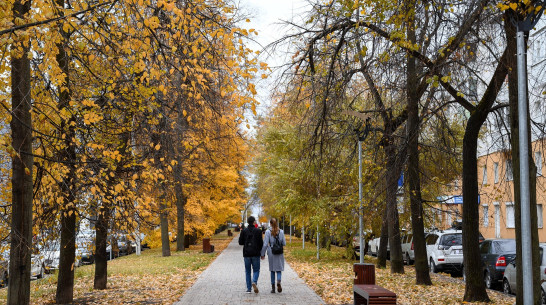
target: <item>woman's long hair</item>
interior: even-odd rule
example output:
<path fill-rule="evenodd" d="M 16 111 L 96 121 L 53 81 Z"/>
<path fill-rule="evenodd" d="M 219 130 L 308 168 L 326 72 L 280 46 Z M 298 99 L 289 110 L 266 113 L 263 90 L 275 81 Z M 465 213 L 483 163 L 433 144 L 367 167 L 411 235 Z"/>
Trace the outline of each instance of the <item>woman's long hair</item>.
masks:
<path fill-rule="evenodd" d="M 279 227 L 275 218 L 271 218 L 270 222 L 271 228 L 272 236 L 277 236 L 279 233 Z"/>

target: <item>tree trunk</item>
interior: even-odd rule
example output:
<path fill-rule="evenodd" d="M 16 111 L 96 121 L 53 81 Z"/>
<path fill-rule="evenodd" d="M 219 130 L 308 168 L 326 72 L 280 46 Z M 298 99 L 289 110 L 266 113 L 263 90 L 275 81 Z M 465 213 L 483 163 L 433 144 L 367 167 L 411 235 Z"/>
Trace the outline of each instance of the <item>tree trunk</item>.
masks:
<path fill-rule="evenodd" d="M 416 284 L 425 285 L 432 285 L 428 265 L 426 248 L 424 231 L 423 210 L 420 185 L 418 140 L 419 134 L 419 99 L 417 91 L 418 81 L 415 58 L 408 54 L 407 71 L 407 77 L 408 121 L 407 125 L 408 135 L 408 146 L 407 179 L 409 186 L 409 192 L 411 211 L 411 217 L 415 258 Z M 413 43 L 415 42 L 414 16 L 411 14 L 407 30 L 408 35 L 408 40 Z"/>
<path fill-rule="evenodd" d="M 388 235 L 388 214 L 387 207 L 385 207 L 383 213 L 382 219 L 382 223 L 380 237 L 380 242 L 379 249 L 377 255 L 377 267 L 380 268 L 386 268 L 387 253 Z"/>
<path fill-rule="evenodd" d="M 475 111 L 468 120 L 463 141 L 463 196 L 464 200 L 463 209 L 463 231 L 464 267 L 466 278 L 464 301 L 471 302 L 489 302 L 489 298 L 485 289 L 482 268 L 482 263 L 479 251 L 479 213 L 478 194 L 477 171 L 477 143 L 479 131 L 487 115 L 487 114 L 476 115 Z"/>
<path fill-rule="evenodd" d="M 518 111 L 518 87 L 517 64 L 517 57 L 516 26 L 505 16 L 505 20 L 504 24 L 507 41 L 507 49 L 509 50 L 508 65 L 510 69 L 508 73 L 509 103 L 510 115 L 511 151 L 514 187 L 515 216 L 516 244 L 516 275 L 517 291 L 523 291 L 522 255 L 521 236 L 521 217 L 520 174 L 519 170 L 520 162 L 519 138 Z M 530 191 L 531 233 L 533 253 L 533 279 L 535 302 L 538 305 L 542 303 L 540 297 L 541 292 L 539 268 L 535 267 L 540 265 L 540 260 L 536 210 L 536 167 L 533 161 L 530 131 L 531 133 L 530 122 L 527 122 L 528 131 L 529 173 Z M 516 304 L 523 304 L 523 293 L 516 294 Z"/>
<path fill-rule="evenodd" d="M 63 199 L 61 210 L 61 241 L 59 266 L 56 297 L 56 302 L 60 304 L 73 303 L 74 270 L 75 256 L 76 222 L 76 212 L 77 214 L 74 192 L 78 189 L 75 185 L 76 179 L 76 169 L 75 165 L 76 155 L 76 150 L 74 141 L 75 137 L 75 133 L 74 126 L 70 123 L 74 121 L 73 116 L 68 118 L 61 118 L 60 128 L 60 132 L 64 137 L 64 146 L 59 153 L 59 159 L 68 167 L 68 171 L 60 184 L 60 195 Z M 56 60 L 60 68 L 64 75 L 63 85 L 65 89 L 60 88 L 59 93 L 58 109 L 61 111 L 69 106 L 70 99 L 69 82 L 69 57 L 65 49 L 69 39 L 69 33 L 59 29 L 62 34 L 62 41 L 57 44 L 58 52 Z M 56 3 L 59 8 L 64 8 L 64 0 L 57 0 Z"/>
<path fill-rule="evenodd" d="M 396 148 L 392 143 L 393 139 L 389 137 L 385 146 L 385 154 L 387 159 L 386 174 L 386 197 L 388 220 L 388 237 L 391 267 L 391 273 L 404 273 L 404 268 L 401 245 L 398 210 L 397 201 L 398 181 L 401 172 L 399 166 L 398 167 Z"/>
<path fill-rule="evenodd" d="M 159 192 L 160 192 L 159 199 L 159 207 L 160 227 L 162 246 L 162 256 L 166 257 L 171 255 L 170 250 L 170 246 L 168 216 L 168 210 L 166 204 L 166 181 L 163 179 L 159 179 L 158 183 L 160 187 Z M 166 132 L 167 128 L 166 118 L 162 116 L 159 123 L 157 132 L 154 135 L 154 140 L 153 142 L 159 145 L 159 149 L 155 153 L 155 162 L 161 171 L 164 170 L 162 158 L 167 150 L 167 141 L 165 137 Z"/>
<path fill-rule="evenodd" d="M 182 171 L 181 158 L 178 157 L 177 160 L 178 164 L 175 165 L 174 173 L 175 185 L 176 200 L 177 214 L 177 246 L 176 251 L 185 251 L 184 242 L 184 235 L 185 237 L 184 228 L 184 217 L 185 211 L 184 211 L 187 199 L 183 190 L 182 183 L 183 183 L 182 176 Z"/>
<path fill-rule="evenodd" d="M 12 136 L 12 145 L 16 153 L 12 158 L 12 204 L 11 227 L 11 242 L 9 268 L 9 282 L 7 300 L 7 305 L 30 304 L 30 284 L 32 236 L 33 165 L 32 146 L 31 91 L 30 61 L 27 56 L 30 43 L 27 39 L 19 42 L 22 44 L 23 54 L 22 58 L 11 57 L 11 84 L 12 106 L 12 118 L 10 124 Z M 13 5 L 14 18 L 23 18 L 30 10 L 31 0 L 22 2 L 17 0 Z M 15 37 L 16 44 L 18 41 L 19 37 Z M 12 48 L 18 47 L 14 44 Z"/>
<path fill-rule="evenodd" d="M 184 227 L 185 223 L 184 217 L 185 213 L 185 206 L 187 202 L 187 198 L 183 188 L 184 181 L 183 176 L 183 162 L 182 157 L 183 150 L 182 145 L 179 144 L 181 140 L 177 140 L 175 144 L 171 145 L 172 149 L 171 150 L 173 156 L 176 161 L 173 172 L 174 178 L 174 186 L 176 199 L 177 215 L 177 246 L 176 251 L 185 251 L 184 242 L 185 231 Z M 187 121 L 184 117 L 181 109 L 179 109 L 177 118 L 178 124 L 181 128 L 179 135 L 182 139 L 188 127 Z M 178 150 L 174 149 L 178 146 Z"/>
<path fill-rule="evenodd" d="M 102 290 L 107 288 L 107 261 L 108 259 L 106 250 L 107 246 L 108 230 L 108 224 L 109 220 L 110 210 L 106 204 L 100 210 L 98 214 L 98 219 L 95 226 L 96 234 L 96 245 L 95 262 L 95 266 L 94 289 Z"/>
<path fill-rule="evenodd" d="M 503 84 L 508 72 L 507 60 L 508 50 L 505 50 L 497 65 L 496 69 L 479 103 L 473 107 L 465 129 L 465 134 L 463 140 L 463 197 L 464 201 L 463 208 L 463 248 L 465 252 L 463 264 L 467 281 L 466 280 L 464 302 L 489 301 L 483 280 L 481 257 L 479 251 L 479 214 L 478 191 L 477 158 L 477 144 L 479 132 Z"/>
<path fill-rule="evenodd" d="M 56 297 L 56 303 L 61 304 L 73 303 L 74 272 L 75 254 L 76 219 L 76 211 L 72 208 L 62 213 L 61 218 L 61 240 L 60 255 L 57 286 Z M 73 200 L 73 196 L 69 195 L 68 197 L 72 197 Z"/>
<path fill-rule="evenodd" d="M 160 227 L 161 231 L 162 251 L 162 257 L 171 256 L 170 249 L 169 231 L 168 226 L 168 211 L 165 204 L 165 196 L 162 196 L 160 205 Z"/>

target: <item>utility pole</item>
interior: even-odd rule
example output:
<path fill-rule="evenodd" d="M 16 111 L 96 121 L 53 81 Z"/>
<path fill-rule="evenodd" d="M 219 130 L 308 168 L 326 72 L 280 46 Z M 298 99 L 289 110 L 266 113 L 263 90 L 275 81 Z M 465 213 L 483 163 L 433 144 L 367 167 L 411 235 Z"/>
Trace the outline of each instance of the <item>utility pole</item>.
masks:
<path fill-rule="evenodd" d="M 527 66 L 525 36 L 525 32 L 529 32 L 536 24 L 542 15 L 546 1 L 543 0 L 539 1 L 534 0 L 529 4 L 532 8 L 536 7 L 540 9 L 523 16 L 521 12 L 516 12 L 512 15 L 517 27 L 516 42 L 517 40 L 517 64 L 518 86 L 518 110 L 520 166 L 520 179 L 521 233 L 522 255 L 523 293 L 523 305 L 532 305 L 534 301 L 533 271 L 532 256 L 531 220 L 530 203 L 530 195 L 528 135 L 528 128 L 527 124 L 528 120 L 527 79 Z"/>

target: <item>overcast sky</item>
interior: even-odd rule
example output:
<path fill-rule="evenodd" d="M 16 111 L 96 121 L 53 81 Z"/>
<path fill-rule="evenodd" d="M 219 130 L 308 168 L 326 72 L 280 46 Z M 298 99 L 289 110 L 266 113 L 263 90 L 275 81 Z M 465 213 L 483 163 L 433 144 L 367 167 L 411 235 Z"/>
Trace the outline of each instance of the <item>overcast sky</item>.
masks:
<path fill-rule="evenodd" d="M 302 0 L 241 0 L 241 7 L 251 15 L 250 22 L 245 25 L 249 28 L 253 28 L 258 32 L 258 36 L 253 36 L 257 43 L 251 45 L 253 50 L 261 50 L 265 47 L 286 35 L 290 28 L 283 24 L 283 21 L 293 21 L 299 24 L 308 9 L 307 2 Z M 270 105 L 270 97 L 272 85 L 275 81 L 276 74 L 274 74 L 265 81 L 258 81 L 257 87 L 259 103 L 258 110 L 262 114 Z M 265 52 L 261 55 L 260 60 L 267 62 L 270 67 L 274 68 L 283 64 L 290 60 L 286 56 L 286 47 L 280 47 L 274 55 L 270 52 Z"/>
<path fill-rule="evenodd" d="M 290 29 L 286 25 L 282 25 L 282 21 L 293 21 L 299 24 L 307 10 L 307 2 L 302 0 L 241 0 L 241 8 L 250 14 L 250 23 L 243 25 L 248 29 L 253 28 L 258 32 L 258 36 L 251 35 L 256 40 L 256 44 L 251 44 L 251 49 L 262 51 L 263 48 L 285 36 Z M 260 104 L 257 108 L 258 114 L 265 114 L 271 105 L 270 101 L 272 88 L 278 74 L 273 74 L 265 81 L 258 78 L 256 86 L 258 94 L 257 99 Z M 278 49 L 276 53 L 262 53 L 259 60 L 266 62 L 272 69 L 287 62 L 290 56 L 286 56 L 286 46 Z M 258 217 L 261 211 L 261 206 L 254 206 L 251 210 L 251 214 Z M 249 115 L 249 121 L 250 125 L 254 125 L 255 121 Z M 252 188 L 248 188 L 247 192 L 252 192 Z M 251 132 L 256 131 L 252 128 Z M 252 180 L 253 176 L 248 178 Z"/>

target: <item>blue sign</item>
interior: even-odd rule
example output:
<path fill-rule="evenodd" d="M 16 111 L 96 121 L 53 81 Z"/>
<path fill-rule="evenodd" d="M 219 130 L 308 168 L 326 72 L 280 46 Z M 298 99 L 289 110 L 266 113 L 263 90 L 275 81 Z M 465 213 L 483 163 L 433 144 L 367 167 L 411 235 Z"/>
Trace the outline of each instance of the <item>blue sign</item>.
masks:
<path fill-rule="evenodd" d="M 463 202 L 463 196 L 453 196 L 453 203 L 456 204 L 462 204 Z"/>
<path fill-rule="evenodd" d="M 402 172 L 401 175 L 399 179 L 398 180 L 398 187 L 402 187 L 403 186 L 404 176 Z"/>

